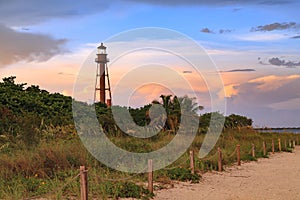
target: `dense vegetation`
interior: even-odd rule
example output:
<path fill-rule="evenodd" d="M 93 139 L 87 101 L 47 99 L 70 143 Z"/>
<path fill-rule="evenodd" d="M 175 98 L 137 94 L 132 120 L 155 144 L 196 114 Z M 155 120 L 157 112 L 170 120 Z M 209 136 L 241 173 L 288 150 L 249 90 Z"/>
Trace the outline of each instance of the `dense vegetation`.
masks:
<path fill-rule="evenodd" d="M 19 84 L 15 82 L 16 77 L 3 78 L 3 82 L 0 82 L 0 132 L 2 140 L 0 148 L 4 146 L 23 143 L 28 146 L 36 144 L 41 139 L 49 135 L 49 129 L 53 129 L 68 126 L 70 133 L 75 133 L 72 115 L 72 98 L 56 93 L 53 94 L 41 89 L 37 86 L 33 85 L 26 87 L 26 83 Z M 162 104 L 167 114 L 166 123 L 161 127 L 164 132 L 170 132 L 175 134 L 180 124 L 181 111 L 180 104 L 184 101 L 185 109 L 196 115 L 204 108 L 196 104 L 192 98 L 184 97 L 173 97 L 170 95 L 165 96 L 161 94 L 161 102 L 157 101 L 151 102 L 154 104 Z M 107 134 L 112 135 L 125 135 L 115 124 L 111 110 L 105 104 L 97 103 L 96 108 L 99 120 Z M 151 104 L 138 108 L 130 108 L 120 107 L 120 109 L 128 109 L 136 124 L 143 126 L 150 123 L 149 110 Z M 243 116 L 231 114 L 225 118 L 224 128 L 233 128 L 251 126 L 253 121 Z M 219 113 L 207 113 L 199 116 L 199 133 L 206 133 L 209 125 L 212 114 L 219 115 L 221 119 L 225 116 Z"/>
<path fill-rule="evenodd" d="M 79 194 L 79 180 L 71 181 L 73 177 L 77 175 L 79 166 L 84 165 L 89 166 L 89 173 L 90 195 L 105 198 L 131 197 L 142 198 L 149 198 L 153 196 L 143 187 L 147 177 L 143 174 L 134 175 L 119 172 L 105 166 L 93 158 L 83 146 L 75 130 L 72 117 L 72 98 L 57 93 L 53 94 L 36 86 L 28 86 L 24 83 L 20 84 L 15 82 L 16 77 L 9 77 L 0 82 L 0 199 L 20 199 L 27 197 L 47 194 L 47 197 L 60 199 L 77 198 Z M 148 152 L 162 147 L 173 138 L 181 122 L 180 102 L 185 101 L 185 109 L 195 114 L 199 122 L 198 134 L 190 148 L 198 152 L 210 123 L 211 115 L 217 115 L 222 119 L 224 116 L 220 113 L 207 113 L 199 115 L 203 107 L 196 105 L 193 99 L 186 97 L 176 97 L 162 95 L 160 101 L 154 101 L 153 104 L 161 104 L 166 112 L 166 123 L 162 125 L 160 134 L 152 138 L 144 140 L 131 138 L 123 132 L 115 125 L 111 110 L 104 104 L 96 103 L 96 109 L 98 118 L 106 133 L 116 145 L 133 152 Z M 262 158 L 262 141 L 266 140 L 270 152 L 270 140 L 280 138 L 284 142 L 299 137 L 292 134 L 264 133 L 258 133 L 251 128 L 252 120 L 243 116 L 232 114 L 225 117 L 224 130 L 216 146 L 223 148 L 225 165 L 235 161 L 234 150 L 236 144 L 241 144 L 241 155 L 243 160 L 253 160 L 249 152 L 253 142 L 257 147 L 257 156 Z M 157 188 L 163 188 L 174 180 L 198 182 L 200 178 L 197 172 L 194 176 L 189 171 L 188 154 L 186 153 L 173 164 L 164 169 L 155 172 L 155 180 L 159 183 Z M 150 123 L 149 111 L 150 105 L 139 108 L 132 108 L 118 107 L 128 110 L 136 123 L 142 126 Z M 217 169 L 216 147 L 215 147 L 205 159 L 196 159 L 196 172 Z M 289 147 L 283 146 L 283 150 L 292 151 Z"/>

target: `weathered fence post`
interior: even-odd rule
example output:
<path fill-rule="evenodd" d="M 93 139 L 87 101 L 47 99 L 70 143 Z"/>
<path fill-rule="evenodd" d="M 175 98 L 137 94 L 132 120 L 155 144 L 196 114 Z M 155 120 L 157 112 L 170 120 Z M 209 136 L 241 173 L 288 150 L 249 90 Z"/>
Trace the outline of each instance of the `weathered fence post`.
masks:
<path fill-rule="evenodd" d="M 194 156 L 194 151 L 192 150 L 188 153 L 190 153 L 190 162 L 191 174 L 194 174 L 195 172 Z"/>
<path fill-rule="evenodd" d="M 275 153 L 274 140 L 273 138 L 272 140 L 272 153 L 274 154 Z"/>
<path fill-rule="evenodd" d="M 88 200 L 88 183 L 87 174 L 87 170 L 85 166 L 80 166 L 80 185 L 81 191 L 80 189 L 81 193 L 81 200 Z"/>
<path fill-rule="evenodd" d="M 278 147 L 279 153 L 281 150 L 281 140 L 282 139 L 278 138 Z"/>
<path fill-rule="evenodd" d="M 222 170 L 222 152 L 219 146 L 218 149 L 218 171 L 221 172 Z"/>
<path fill-rule="evenodd" d="M 252 144 L 252 157 L 255 158 L 255 146 L 256 145 Z"/>
<path fill-rule="evenodd" d="M 239 167 L 241 165 L 240 154 L 240 146 L 239 143 L 236 147 L 237 151 L 237 163 Z"/>
<path fill-rule="evenodd" d="M 152 194 L 153 192 L 153 163 L 152 159 L 149 159 L 148 162 L 148 189 Z"/>
<path fill-rule="evenodd" d="M 267 142 L 263 141 L 263 155 L 266 156 L 266 143 Z"/>
<path fill-rule="evenodd" d="M 292 148 L 292 143 L 290 139 L 289 140 L 289 148 Z"/>

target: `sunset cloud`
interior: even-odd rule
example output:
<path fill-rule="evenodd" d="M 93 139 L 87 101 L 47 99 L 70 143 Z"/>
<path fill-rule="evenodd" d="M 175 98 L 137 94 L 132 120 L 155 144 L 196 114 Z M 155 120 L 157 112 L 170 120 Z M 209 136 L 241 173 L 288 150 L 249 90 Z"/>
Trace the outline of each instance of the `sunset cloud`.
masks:
<path fill-rule="evenodd" d="M 167 88 L 162 85 L 152 83 L 154 84 L 147 84 L 140 87 L 135 90 L 131 97 L 129 101 L 129 105 L 133 105 L 139 107 L 141 107 L 150 103 L 154 100 L 158 100 L 158 101 L 162 100 L 160 98 L 161 95 L 170 95 L 174 96 L 175 95 L 171 90 Z"/>
<path fill-rule="evenodd" d="M 279 76 L 272 75 L 268 76 L 262 77 L 256 79 L 250 80 L 249 83 L 256 83 L 258 84 L 257 88 L 263 91 L 270 91 L 275 90 L 281 87 L 286 84 L 298 79 L 300 79 L 300 75 Z"/>
<path fill-rule="evenodd" d="M 223 71 L 220 71 L 220 73 L 225 73 L 240 72 L 255 72 L 256 70 L 255 69 L 251 69 L 247 68 L 248 69 L 235 69 Z"/>
<path fill-rule="evenodd" d="M 271 65 L 280 66 L 293 67 L 300 66 L 300 61 L 288 61 L 281 59 L 280 59 L 277 57 L 272 57 L 274 58 L 270 58 L 268 61 Z"/>
<path fill-rule="evenodd" d="M 1 43 L 0 50 L 0 67 L 21 61 L 28 62 L 39 62 L 46 61 L 56 55 L 66 52 L 63 47 L 66 43 L 66 39 L 55 39 L 47 35 L 31 33 L 18 32 L 10 28 L 0 24 L 0 45 Z"/>
<path fill-rule="evenodd" d="M 242 113 L 254 119 L 256 125 L 263 126 L 267 124 L 274 127 L 287 126 L 294 126 L 300 122 L 298 117 L 299 110 L 300 88 L 299 90 L 300 80 L 300 75 L 294 74 L 295 75 L 280 76 L 272 75 L 259 77 L 243 83 L 239 83 L 235 85 L 229 85 L 224 87 L 227 89 L 228 104 L 228 108 L 231 112 L 238 113 Z M 284 117 L 272 117 L 274 116 L 286 116 Z"/>
<path fill-rule="evenodd" d="M 225 93 L 225 97 L 229 98 L 230 97 L 238 95 L 238 91 L 237 86 L 240 84 L 231 84 L 224 86 Z"/>

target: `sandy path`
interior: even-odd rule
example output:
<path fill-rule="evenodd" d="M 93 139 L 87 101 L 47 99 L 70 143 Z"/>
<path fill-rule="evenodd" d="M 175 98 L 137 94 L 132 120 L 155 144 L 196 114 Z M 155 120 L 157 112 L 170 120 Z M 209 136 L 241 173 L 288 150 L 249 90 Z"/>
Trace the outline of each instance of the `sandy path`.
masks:
<path fill-rule="evenodd" d="M 269 159 L 260 159 L 256 162 L 242 163 L 242 166 L 234 166 L 226 168 L 225 172 L 219 173 L 215 172 L 207 173 L 202 176 L 202 181 L 198 184 L 181 183 L 175 184 L 174 188 L 165 190 L 155 191 L 156 196 L 154 200 L 163 200 L 167 199 L 174 200 L 192 200 L 196 199 L 215 200 L 268 200 L 300 200 L 300 148 L 298 145 L 295 149 L 294 153 L 276 153 L 275 155 L 271 155 Z"/>

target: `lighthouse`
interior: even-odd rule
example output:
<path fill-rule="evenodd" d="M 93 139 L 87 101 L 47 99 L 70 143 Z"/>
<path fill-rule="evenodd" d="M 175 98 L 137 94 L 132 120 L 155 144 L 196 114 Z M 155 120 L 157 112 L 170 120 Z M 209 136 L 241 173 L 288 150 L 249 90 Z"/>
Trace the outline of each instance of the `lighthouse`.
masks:
<path fill-rule="evenodd" d="M 107 57 L 106 46 L 104 46 L 102 42 L 101 45 L 96 49 L 98 49 L 97 56 L 95 60 L 97 64 L 96 78 L 95 89 L 94 98 L 94 102 L 97 102 L 106 103 L 109 108 L 111 105 L 111 93 L 109 77 L 107 62 L 108 64 L 109 60 Z"/>

